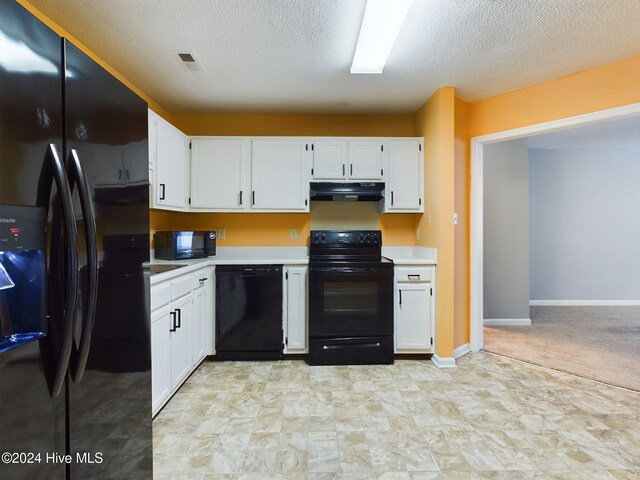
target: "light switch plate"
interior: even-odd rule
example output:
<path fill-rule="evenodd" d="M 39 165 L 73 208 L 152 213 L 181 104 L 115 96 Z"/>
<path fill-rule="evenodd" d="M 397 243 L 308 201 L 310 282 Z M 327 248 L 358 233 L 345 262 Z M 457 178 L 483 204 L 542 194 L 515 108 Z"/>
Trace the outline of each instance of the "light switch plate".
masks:
<path fill-rule="evenodd" d="M 217 238 L 220 240 L 225 240 L 226 238 L 226 229 L 224 228 L 218 228 L 217 233 Z"/>
<path fill-rule="evenodd" d="M 453 221 L 454 225 L 457 225 L 458 223 L 458 213 L 456 212 L 454 212 L 453 217 Z"/>
<path fill-rule="evenodd" d="M 420 229 L 418 226 L 415 231 L 415 239 L 418 240 L 420 239 Z"/>
<path fill-rule="evenodd" d="M 297 229 L 295 228 L 291 228 L 290 231 L 290 239 L 292 240 L 296 240 L 298 237 Z"/>

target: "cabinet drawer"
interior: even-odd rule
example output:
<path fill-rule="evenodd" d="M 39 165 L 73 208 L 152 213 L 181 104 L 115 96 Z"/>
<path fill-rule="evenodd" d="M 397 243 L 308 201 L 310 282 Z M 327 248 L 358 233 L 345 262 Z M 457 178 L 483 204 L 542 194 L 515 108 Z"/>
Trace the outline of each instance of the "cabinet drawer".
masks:
<path fill-rule="evenodd" d="M 210 275 L 207 269 L 202 270 L 198 271 L 193 275 L 193 289 L 195 290 L 199 289 L 203 287 L 211 280 Z M 204 281 L 200 282 L 201 279 L 204 279 Z"/>
<path fill-rule="evenodd" d="M 172 286 L 171 282 L 167 282 L 160 285 L 154 286 L 151 289 L 150 297 L 151 296 L 150 307 L 151 313 L 158 309 L 169 304 L 171 301 L 172 290 Z"/>
<path fill-rule="evenodd" d="M 409 268 L 401 267 L 396 270 L 396 282 L 431 282 L 431 269 L 422 267 Z"/>
<path fill-rule="evenodd" d="M 172 283 L 173 286 L 172 299 L 175 300 L 179 298 L 192 292 L 194 285 L 194 275 L 185 275 L 187 276 L 180 277 L 174 280 Z"/>

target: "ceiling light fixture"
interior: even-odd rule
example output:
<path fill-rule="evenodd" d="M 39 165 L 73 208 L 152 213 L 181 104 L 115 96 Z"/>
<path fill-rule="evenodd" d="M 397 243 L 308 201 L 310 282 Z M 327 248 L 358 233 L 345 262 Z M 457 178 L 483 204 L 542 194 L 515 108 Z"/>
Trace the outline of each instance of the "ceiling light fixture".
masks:
<path fill-rule="evenodd" d="M 351 69 L 351 74 L 381 74 L 400 29 L 406 17 L 413 0 L 367 0 L 365 11 L 352 64 Z"/>

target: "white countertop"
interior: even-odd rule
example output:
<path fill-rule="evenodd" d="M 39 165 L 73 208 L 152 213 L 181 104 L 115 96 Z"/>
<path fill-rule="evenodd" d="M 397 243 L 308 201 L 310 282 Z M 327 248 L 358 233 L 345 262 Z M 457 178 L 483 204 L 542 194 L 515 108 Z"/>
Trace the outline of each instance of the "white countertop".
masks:
<path fill-rule="evenodd" d="M 436 249 L 425 247 L 382 247 L 382 255 L 392 260 L 396 266 L 411 265 L 437 265 L 437 258 Z"/>
<path fill-rule="evenodd" d="M 183 267 L 150 276 L 150 284 L 153 285 L 206 267 L 220 265 L 264 265 L 268 264 L 295 265 L 305 265 L 309 263 L 307 247 L 218 247 L 216 256 L 198 259 L 170 261 L 152 258 L 151 264 L 160 265 L 184 265 Z M 401 266 L 406 265 L 436 265 L 436 249 L 424 247 L 382 247 L 382 255 L 393 260 L 395 265 Z"/>
<path fill-rule="evenodd" d="M 266 265 L 270 264 L 295 265 L 308 265 L 308 247 L 218 247 L 215 256 L 197 259 L 172 261 L 152 258 L 151 264 L 158 265 L 185 265 L 183 267 L 150 276 L 150 285 L 159 283 L 184 274 L 192 272 L 205 267 L 219 265 Z"/>

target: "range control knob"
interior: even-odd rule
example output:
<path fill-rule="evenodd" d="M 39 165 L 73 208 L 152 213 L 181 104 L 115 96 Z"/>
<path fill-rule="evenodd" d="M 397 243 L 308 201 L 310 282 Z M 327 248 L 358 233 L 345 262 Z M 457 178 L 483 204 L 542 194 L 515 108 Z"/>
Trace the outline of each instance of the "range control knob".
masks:
<path fill-rule="evenodd" d="M 373 233 L 372 235 L 371 233 L 371 239 L 372 243 L 377 243 L 378 241 L 378 235 L 377 233 Z"/>
<path fill-rule="evenodd" d="M 320 233 L 321 238 L 321 242 L 326 242 L 326 234 L 322 233 L 321 235 Z"/>
<path fill-rule="evenodd" d="M 364 243 L 364 242 L 366 238 L 366 236 L 362 233 L 360 233 L 358 239 L 359 237 L 360 242 L 363 243 Z"/>

